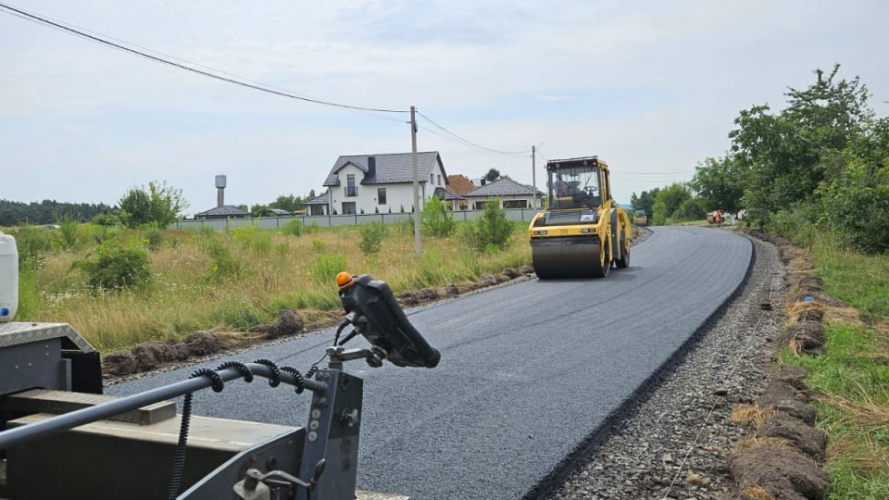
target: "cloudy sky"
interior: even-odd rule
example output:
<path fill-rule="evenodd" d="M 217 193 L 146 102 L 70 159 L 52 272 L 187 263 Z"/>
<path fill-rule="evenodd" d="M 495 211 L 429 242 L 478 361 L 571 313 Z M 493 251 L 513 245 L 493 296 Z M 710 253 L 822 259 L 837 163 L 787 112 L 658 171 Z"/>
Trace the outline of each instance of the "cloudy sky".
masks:
<path fill-rule="evenodd" d="M 889 44 L 884 36 L 889 4 L 881 0 L 613 1 L 439 0 L 435 1 L 165 0 L 10 0 L 13 6 L 164 54 L 298 94 L 352 105 L 401 110 L 413 105 L 436 122 L 477 144 L 504 151 L 523 151 L 538 143 L 545 158 L 598 155 L 610 161 L 617 200 L 626 203 L 632 193 L 690 178 L 698 160 L 722 154 L 729 146 L 726 136 L 739 110 L 761 102 L 781 107 L 786 86 L 803 87 L 813 80 L 812 70 L 841 63 L 843 77 L 859 75 L 873 93 L 872 106 L 882 115 L 889 114 Z M 302 195 L 320 187 L 337 155 L 411 151 L 406 115 L 379 115 L 341 110 L 261 93 L 173 69 L 0 12 L 0 199 L 115 203 L 128 188 L 160 179 L 184 190 L 191 214 L 215 206 L 214 175 L 228 175 L 227 203 L 267 203 L 282 193 Z M 439 129 L 420 119 L 419 149 L 441 151 L 447 173 L 479 177 L 492 167 L 522 182 L 531 183 L 531 156 L 490 154 L 441 137 Z"/>

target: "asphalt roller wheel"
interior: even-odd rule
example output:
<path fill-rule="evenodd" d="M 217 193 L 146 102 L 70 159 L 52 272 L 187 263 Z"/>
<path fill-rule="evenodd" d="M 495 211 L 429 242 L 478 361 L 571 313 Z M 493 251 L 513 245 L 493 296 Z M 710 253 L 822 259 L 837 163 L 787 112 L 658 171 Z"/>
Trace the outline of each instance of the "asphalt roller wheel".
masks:
<path fill-rule="evenodd" d="M 607 276 L 611 266 L 609 252 L 603 252 L 601 243 L 597 239 L 591 238 L 543 238 L 531 240 L 533 266 L 539 279 L 561 279 L 603 277 Z"/>

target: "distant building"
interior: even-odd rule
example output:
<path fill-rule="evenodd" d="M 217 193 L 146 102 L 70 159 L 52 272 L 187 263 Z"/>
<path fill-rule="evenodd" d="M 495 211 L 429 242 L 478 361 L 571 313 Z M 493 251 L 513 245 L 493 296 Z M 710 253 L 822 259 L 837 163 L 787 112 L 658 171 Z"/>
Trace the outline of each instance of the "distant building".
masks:
<path fill-rule="evenodd" d="M 217 206 L 211 209 L 196 214 L 195 219 L 214 219 L 237 218 L 244 218 L 250 216 L 250 212 L 239 207 L 224 204 L 224 190 L 227 184 L 226 175 L 217 175 L 215 178 L 215 185 L 217 189 Z"/>
<path fill-rule="evenodd" d="M 328 193 L 323 194 L 303 204 L 309 209 L 308 215 L 317 216 L 330 215 L 329 208 L 329 200 Z"/>
<path fill-rule="evenodd" d="M 413 207 L 413 186 L 412 153 L 391 153 L 387 154 L 359 155 L 339 156 L 323 185 L 328 188 L 328 213 L 333 214 L 388 213 L 411 212 Z M 437 151 L 417 153 L 417 159 L 420 205 L 416 211 L 422 211 L 424 201 L 432 197 L 436 189 L 447 187 L 448 179 L 441 158 Z"/>
<path fill-rule="evenodd" d="M 483 186 L 462 196 L 471 202 L 470 208 L 474 210 L 482 209 L 485 204 L 499 198 L 501 208 L 532 208 L 540 206 L 538 200 L 545 194 L 529 186 L 525 185 L 508 178 L 503 178 L 492 182 L 485 182 Z"/>
<path fill-rule="evenodd" d="M 203 212 L 197 213 L 195 216 L 196 219 L 214 219 L 237 218 L 245 218 L 251 215 L 249 211 L 240 208 L 236 206 L 228 205 L 222 205 Z"/>

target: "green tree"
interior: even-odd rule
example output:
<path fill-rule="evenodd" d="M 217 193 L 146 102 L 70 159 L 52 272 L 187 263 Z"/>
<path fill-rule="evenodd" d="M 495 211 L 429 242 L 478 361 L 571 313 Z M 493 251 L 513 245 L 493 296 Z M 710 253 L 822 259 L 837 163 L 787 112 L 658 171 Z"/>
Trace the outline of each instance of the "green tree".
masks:
<path fill-rule="evenodd" d="M 816 82 L 802 90 L 790 88 L 787 93 L 788 107 L 775 115 L 767 105 L 760 105 L 741 112 L 735 123 L 738 127 L 728 134 L 732 141 L 732 154 L 749 173 L 742 203 L 755 223 L 763 225 L 771 214 L 804 201 L 811 201 L 818 186 L 828 179 L 828 170 L 822 160 L 826 155 L 843 150 L 873 122 L 873 112 L 867 108 L 868 91 L 857 77 L 851 80 L 837 79 L 839 64 L 827 76 L 823 70 L 816 70 Z"/>
<path fill-rule="evenodd" d="M 486 174 L 484 177 L 488 182 L 492 182 L 498 180 L 501 176 L 500 171 L 495 168 L 491 168 Z"/>
<path fill-rule="evenodd" d="M 691 191 L 685 183 L 675 183 L 667 187 L 658 191 L 655 197 L 655 202 L 653 208 L 653 212 L 652 221 L 654 225 L 663 225 L 667 223 L 667 219 L 672 218 L 685 201 L 693 198 Z"/>
<path fill-rule="evenodd" d="M 182 196 L 182 190 L 170 186 L 165 182 L 160 184 L 151 181 L 147 187 L 135 188 L 130 189 L 121 199 L 119 203 L 121 220 L 128 226 L 133 228 L 145 224 L 154 223 L 161 227 L 165 227 L 174 222 L 182 211 L 189 206 Z"/>
<path fill-rule="evenodd" d="M 281 195 L 276 198 L 276 200 L 269 204 L 267 207 L 285 210 L 289 212 L 294 212 L 302 209 L 304 200 L 291 194 L 289 195 Z"/>
<path fill-rule="evenodd" d="M 748 172 L 741 163 L 730 155 L 719 159 L 708 158 L 697 166 L 695 175 L 689 185 L 704 202 L 706 211 L 719 210 L 732 213 L 737 212 L 741 209 L 741 200 L 743 196 Z"/>
<path fill-rule="evenodd" d="M 870 166 L 858 160 L 853 160 L 843 172 L 829 184 L 822 185 L 818 192 L 822 201 L 822 219 L 826 226 L 846 242 L 867 253 L 883 253 L 889 251 L 889 160 L 879 166 Z"/>
<path fill-rule="evenodd" d="M 655 198 L 660 188 L 655 188 L 650 191 L 644 191 L 637 197 L 634 191 L 630 200 L 634 210 L 644 210 L 646 213 L 649 220 L 651 220 L 654 212 L 653 209 Z"/>

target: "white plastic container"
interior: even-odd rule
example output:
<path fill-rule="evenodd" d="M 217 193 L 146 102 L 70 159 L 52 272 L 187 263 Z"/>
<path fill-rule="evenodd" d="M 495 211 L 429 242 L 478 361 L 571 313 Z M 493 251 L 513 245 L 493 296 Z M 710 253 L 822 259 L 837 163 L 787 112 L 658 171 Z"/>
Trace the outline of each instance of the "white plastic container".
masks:
<path fill-rule="evenodd" d="M 15 239 L 11 235 L 6 235 L 0 232 L 0 323 L 11 321 L 16 314 L 18 303 L 18 253 Z"/>

